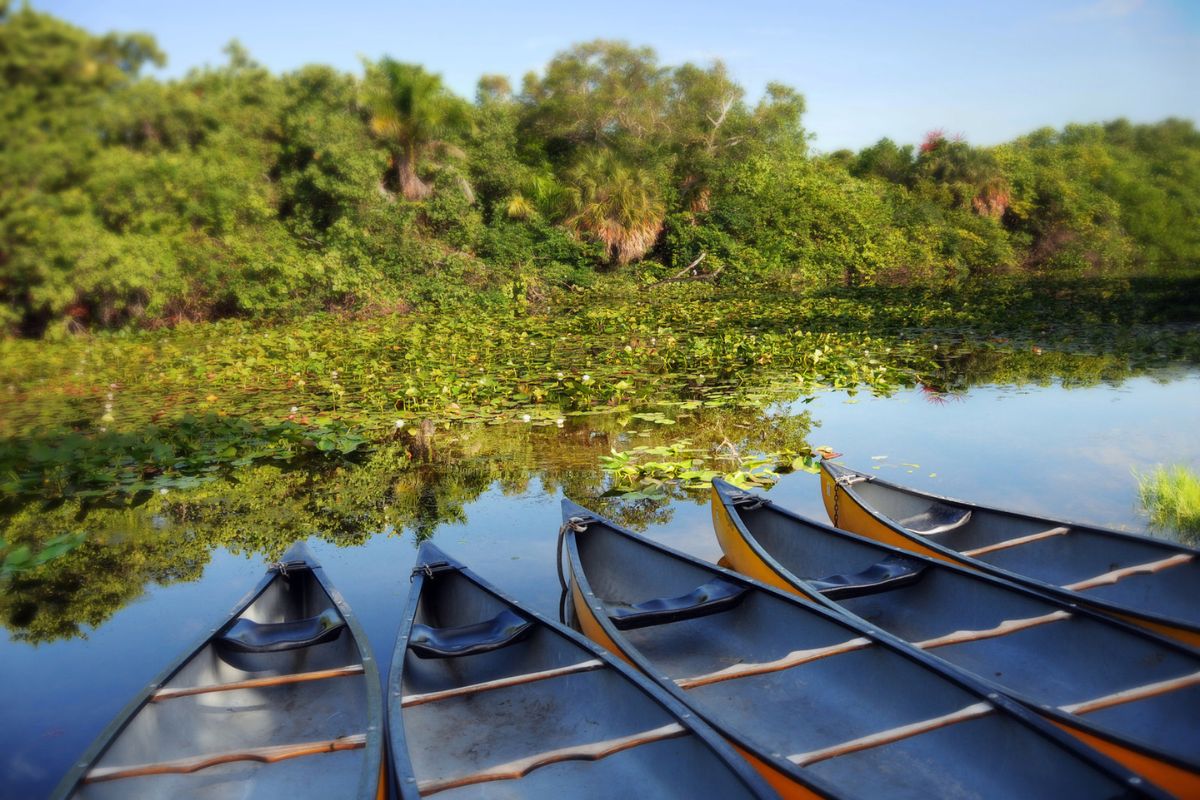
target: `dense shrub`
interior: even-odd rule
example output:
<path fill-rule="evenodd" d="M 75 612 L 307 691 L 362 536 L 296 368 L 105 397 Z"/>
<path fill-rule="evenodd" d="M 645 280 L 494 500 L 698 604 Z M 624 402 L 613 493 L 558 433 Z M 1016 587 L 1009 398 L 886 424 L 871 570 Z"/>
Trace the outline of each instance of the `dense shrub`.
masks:
<path fill-rule="evenodd" d="M 27 8 L 0 2 L 0 331 L 24 334 L 167 324 L 218 317 L 290 314 L 326 309 L 364 312 L 478 302 L 533 304 L 548 291 L 588 285 L 601 270 L 624 270 L 634 283 L 675 276 L 702 255 L 701 277 L 795 287 L 940 286 L 1005 274 L 1067 279 L 1114 274 L 1176 274 L 1200 263 L 1200 134 L 1188 120 L 1137 126 L 1125 121 L 1040 130 L 998 147 L 980 148 L 933 131 L 917 148 L 884 139 L 859 153 L 809 154 L 800 93 L 775 83 L 753 104 L 720 64 L 663 66 L 650 49 L 599 40 L 571 47 L 515 91 L 503 77 L 484 76 L 473 104 L 452 94 L 436 74 L 386 58 L 366 63 L 362 78 L 317 65 L 274 76 L 234 42 L 226 63 L 165 82 L 140 77 L 140 68 L 164 58 L 146 35 L 93 34 Z"/>

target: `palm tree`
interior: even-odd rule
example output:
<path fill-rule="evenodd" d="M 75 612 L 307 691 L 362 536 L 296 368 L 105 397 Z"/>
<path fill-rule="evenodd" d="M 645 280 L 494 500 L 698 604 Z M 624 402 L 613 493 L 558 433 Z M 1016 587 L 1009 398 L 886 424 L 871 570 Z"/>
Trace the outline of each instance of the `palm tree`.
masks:
<path fill-rule="evenodd" d="M 568 173 L 565 197 L 566 217 L 564 224 L 577 236 L 588 236 L 604 244 L 611 260 L 623 265 L 640 258 L 653 247 L 663 227 L 665 207 L 656 190 L 655 178 L 645 170 L 631 167 L 621 161 L 610 150 L 589 151 Z"/>
<path fill-rule="evenodd" d="M 467 103 L 450 92 L 443 84 L 440 75 L 429 73 L 417 65 L 402 63 L 386 57 L 375 63 L 366 63 L 366 74 L 359 93 L 359 103 L 366 112 L 371 131 L 389 146 L 397 185 L 402 195 L 409 200 L 422 200 L 430 195 L 433 187 L 418 174 L 421 164 L 440 157 L 463 158 L 463 152 L 451 143 L 450 139 L 469 130 L 471 124 L 470 109 Z M 464 192 L 470 196 L 469 186 L 464 186 Z"/>

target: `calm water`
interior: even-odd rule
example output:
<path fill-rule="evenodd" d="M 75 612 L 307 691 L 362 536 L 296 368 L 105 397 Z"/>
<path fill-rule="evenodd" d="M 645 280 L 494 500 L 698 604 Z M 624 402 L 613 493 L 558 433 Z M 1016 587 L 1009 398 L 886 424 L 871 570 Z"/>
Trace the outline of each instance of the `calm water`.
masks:
<path fill-rule="evenodd" d="M 945 399 L 914 389 L 886 398 L 828 392 L 811 402 L 772 407 L 766 415 L 809 414 L 811 419 L 810 444 L 834 446 L 846 464 L 947 495 L 1142 532 L 1133 473 L 1163 462 L 1200 466 L 1200 369 L 1174 369 L 1110 384 L 1068 390 L 1057 383 L 1037 386 L 985 385 Z M 7 798 L 41 797 L 128 699 L 223 615 L 263 573 L 265 558 L 212 550 L 198 577 L 148 585 L 131 601 L 103 611 L 101 624 L 81 626 L 82 637 L 44 637 L 37 645 L 20 640 L 20 629 L 0 631 L 0 682 L 7 690 L 0 727 L 0 794 Z M 593 434 L 586 419 L 561 431 L 521 432 L 529 459 L 555 458 L 562 468 L 551 477 L 541 469 L 523 475 L 520 462 L 509 466 L 507 481 L 488 479 L 476 490 L 458 492 L 465 504 L 433 513 L 432 538 L 443 548 L 523 600 L 552 616 L 557 614 L 559 594 L 553 559 L 563 476 L 576 476 L 584 486 L 603 486 L 594 463 L 614 441 L 612 431 Z M 380 662 L 388 663 L 416 549 L 412 530 L 381 530 L 353 547 L 314 538 L 309 546 L 361 618 Z M 645 531 L 665 543 L 714 561 L 720 555 L 702 492 L 693 499 L 672 500 Z M 824 520 L 816 475 L 786 474 L 769 496 L 799 511 Z M 86 599 L 92 577 L 85 573 L 71 578 Z M 587 505 L 598 491 L 574 499 Z M 471 482 L 451 475 L 456 486 Z M 184 535 L 167 528 L 161 536 Z"/>

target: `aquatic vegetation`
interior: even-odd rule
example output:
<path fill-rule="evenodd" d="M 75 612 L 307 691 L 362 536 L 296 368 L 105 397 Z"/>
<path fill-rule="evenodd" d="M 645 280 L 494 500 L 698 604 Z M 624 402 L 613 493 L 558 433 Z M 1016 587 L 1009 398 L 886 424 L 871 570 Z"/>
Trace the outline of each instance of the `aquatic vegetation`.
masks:
<path fill-rule="evenodd" d="M 26 544 L 10 546 L 4 539 L 0 539 L 0 580 L 16 573 L 33 569 L 66 554 L 84 542 L 85 534 L 81 530 L 54 537 L 45 543 L 36 553 Z"/>
<path fill-rule="evenodd" d="M 639 446 L 626 451 L 611 450 L 611 455 L 599 457 L 602 468 L 613 480 L 608 494 L 631 500 L 648 499 L 666 499 L 665 487 L 673 486 L 688 490 L 702 490 L 710 487 L 713 479 L 720 478 L 743 488 L 768 487 L 777 482 L 780 473 L 798 470 L 817 472 L 815 452 L 805 447 L 803 451 L 789 449 L 770 453 L 743 453 L 727 441 L 712 449 L 694 447 L 690 440 L 682 439 L 657 447 Z"/>
<path fill-rule="evenodd" d="M 1046 327 L 1003 291 L 958 300 L 936 295 L 869 295 L 720 292 L 678 285 L 669 291 L 603 297 L 606 287 L 548 305 L 537 315 L 490 309 L 439 315 L 411 314 L 352 320 L 333 315 L 313 316 L 303 324 L 253 325 L 239 321 L 54 342 L 0 341 L 0 488 L 8 504 L 79 496 L 97 502 L 129 502 L 146 492 L 187 489 L 218 473 L 267 459 L 295 464 L 313 458 L 344 460 L 370 447 L 397 441 L 418 452 L 428 425 L 564 427 L 572 420 L 607 415 L 664 428 L 703 410 L 727 408 L 758 410 L 829 388 L 882 393 L 920 383 L 941 396 L 980 382 L 1062 382 L 1070 386 L 1120 380 L 1152 365 L 1200 360 L 1200 332 L 1194 326 Z M 1004 326 L 1006 314 L 1026 332 L 1018 336 Z M 1103 302 L 1088 303 L 1089 315 L 1105 314 Z"/>
<path fill-rule="evenodd" d="M 813 419 L 794 410 L 825 388 L 885 394 L 917 383 L 950 394 L 983 383 L 1090 385 L 1200 361 L 1200 331 L 1186 324 L 1152 326 L 1117 292 L 1107 301 L 1091 293 L 1050 314 L 1011 287 L 960 297 L 928 293 L 747 293 L 680 284 L 650 291 L 616 291 L 611 283 L 529 309 L 491 308 L 441 315 L 409 313 L 361 319 L 319 314 L 300 323 L 255 324 L 239 321 L 42 342 L 0 340 L 0 559 L 10 559 L 0 617 L 14 634 L 35 641 L 80 635 L 140 594 L 144 585 L 195 578 L 214 547 L 275 557 L 294 539 L 313 536 L 353 546 L 381 533 L 428 537 L 444 523 L 464 520 L 466 505 L 493 487 L 520 493 L 531 483 L 581 499 L 635 529 L 666 522 L 673 501 L 700 502 L 713 474 L 764 487 L 786 470 L 808 468 Z M 1112 324 L 1125 312 L 1132 324 Z"/>
<path fill-rule="evenodd" d="M 148 334 L 49 343 L 7 342 L 0 346 L 0 363 L 6 377 L 5 415 L 0 421 L 0 482 L 7 498 L 104 497 L 192 487 L 219 469 L 240 467 L 264 459 L 291 461 L 316 454 L 343 458 L 372 443 L 419 438 L 424 424 L 562 426 L 569 417 L 600 414 L 631 414 L 657 425 L 672 425 L 676 415 L 700 408 L 761 407 L 775 399 L 827 387 L 887 391 L 915 382 L 929 363 L 920 340 L 899 341 L 862 332 L 813 332 L 801 326 L 812 307 L 787 298 L 733 297 L 717 302 L 673 301 L 574 306 L 548 315 L 513 317 L 507 314 L 390 317 L 349 323 L 336 317 L 313 318 L 307 325 L 252 326 L 236 322 Z"/>
<path fill-rule="evenodd" d="M 1147 474 L 1137 474 L 1140 500 L 1155 527 L 1177 531 L 1186 542 L 1200 542 L 1200 475 L 1185 465 L 1175 465 L 1170 467 L 1159 466 Z"/>
<path fill-rule="evenodd" d="M 346 457 L 363 447 L 365 439 L 340 422 L 320 418 L 315 425 L 299 425 L 289 421 L 268 425 L 255 425 L 248 420 L 209 414 L 198 417 L 187 415 L 166 425 L 151 424 L 133 431 L 103 431 L 11 439 L 0 443 L 0 489 L 7 505 L 34 497 L 48 504 L 68 498 L 101 502 L 143 502 L 152 494 L 194 488 L 215 477 L 218 471 L 239 468 L 267 459 L 294 463 L 308 456 Z"/>

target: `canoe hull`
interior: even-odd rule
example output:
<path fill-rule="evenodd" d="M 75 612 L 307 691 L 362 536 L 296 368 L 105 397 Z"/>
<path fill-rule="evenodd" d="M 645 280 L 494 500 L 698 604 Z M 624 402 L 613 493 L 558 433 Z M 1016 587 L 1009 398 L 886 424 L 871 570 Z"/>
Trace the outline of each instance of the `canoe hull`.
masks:
<path fill-rule="evenodd" d="M 764 761 L 732 739 L 726 739 L 729 743 L 742 757 L 746 759 L 780 797 L 786 800 L 821 800 L 827 796 L 816 793 L 807 787 Z M 581 629 L 586 636 L 634 667 L 639 666 L 614 639 L 608 635 L 598 618 L 596 611 L 588 605 L 579 587 L 580 583 L 572 571 L 571 592 L 576 613 Z"/>
<path fill-rule="evenodd" d="M 109 798 L 186 796 L 222 798 L 234 794 L 285 794 L 299 798 L 335 794 L 367 800 L 378 797 L 382 787 L 383 711 L 378 671 L 357 618 L 300 542 L 242 599 L 226 619 L 181 656 L 124 708 L 59 784 L 52 797 Z"/>
<path fill-rule="evenodd" d="M 1031 710 L 1088 745 L 1164 789 L 1180 797 L 1200 797 L 1200 774 L 1158 757 L 1144 749 L 1135 747 L 1086 726 L 1076 724 L 1069 715 L 1056 712 L 1050 714 L 1038 703 L 1027 702 Z M 711 505 L 714 527 L 723 552 L 733 568 L 773 586 L 825 605 L 843 610 L 838 604 L 811 590 L 810 584 L 788 572 L 786 568 L 768 554 L 761 545 L 753 541 L 745 527 L 736 521 L 721 492 L 714 486 L 711 495 Z M 846 509 L 846 498 L 842 497 L 841 510 Z M 829 530 L 829 536 L 843 535 Z M 1013 586 L 1013 592 L 1026 591 Z"/>
<path fill-rule="evenodd" d="M 1200 775 L 1164 761 L 1149 754 L 1070 723 L 1060 715 L 1043 715 L 1047 720 L 1094 749 L 1179 798 L 1200 798 Z"/>
<path fill-rule="evenodd" d="M 1196 649 L 1200 649 L 1200 628 L 1095 599 L 1082 592 L 1071 591 L 1009 571 L 993 567 L 959 553 L 951 548 L 928 543 L 919 536 L 900 528 L 866 505 L 856 494 L 837 482 L 826 464 L 821 471 L 821 487 L 823 503 L 830 519 L 836 527 L 871 538 L 879 542 L 1021 583 L 1069 602 L 1082 604 L 1096 611 L 1174 639 Z M 1047 526 L 1062 524 L 1058 521 L 1045 520 Z"/>
<path fill-rule="evenodd" d="M 520 605 L 427 542 L 419 553 L 409 603 L 393 659 L 390 686 L 389 742 L 395 795 L 412 800 L 474 785 L 475 796 L 550 798 L 565 796 L 596 798 L 625 792 L 648 797 L 696 796 L 707 787 L 726 797 L 772 797 L 771 787 L 712 730 L 678 702 L 596 643 Z M 465 636 L 474 642 L 467 652 L 429 651 L 429 641 L 461 644 Z M 488 619 L 506 619 L 498 639 Z M 669 768 L 686 762 L 687 770 Z"/>
<path fill-rule="evenodd" d="M 987 786 L 993 795 L 1002 781 L 1010 792 L 1055 795 L 1064 780 L 1077 788 L 1104 773 L 1118 778 L 1117 793 L 1158 795 L 1158 791 L 991 689 L 870 627 L 826 608 L 804 604 L 777 590 L 645 539 L 564 500 L 564 518 L 573 524 L 565 535 L 573 607 L 585 633 L 613 649 L 693 708 L 729 740 L 784 796 L 856 795 L 881 788 L 868 778 L 877 768 L 897 777 L 917 763 L 925 768 L 899 778 L 896 791 L 930 791 L 938 785 Z M 1011 767 L 998 761 L 989 743 L 999 736 L 1024 753 Z M 742 587 L 742 602 L 712 610 L 727 583 Z M 908 738 L 937 730 L 937 754 Z M 876 675 L 880 669 L 909 688 L 898 694 Z M 785 709 L 805 707 L 809 724 L 794 728 L 797 722 Z M 984 727 L 962 728 L 940 732 L 960 719 L 981 720 Z M 841 767 L 836 760 L 854 752 L 857 768 Z M 646 625 L 629 614 L 646 614 L 655 609 Z M 838 783 L 822 785 L 834 774 Z M 1094 786 L 1089 792 L 1113 793 Z M 871 749 L 886 743 L 886 752 Z"/>

